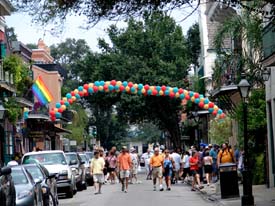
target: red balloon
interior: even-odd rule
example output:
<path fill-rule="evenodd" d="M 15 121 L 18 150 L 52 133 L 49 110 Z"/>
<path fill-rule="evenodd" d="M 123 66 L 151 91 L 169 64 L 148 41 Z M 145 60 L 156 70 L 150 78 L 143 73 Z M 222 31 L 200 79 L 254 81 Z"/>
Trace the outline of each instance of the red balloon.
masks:
<path fill-rule="evenodd" d="M 175 93 L 173 92 L 172 92 L 169 94 L 170 98 L 174 98 L 175 97 Z"/>
<path fill-rule="evenodd" d="M 125 89 L 125 88 L 122 84 L 119 89 L 121 90 L 119 91 L 124 91 Z"/>
<path fill-rule="evenodd" d="M 61 100 L 60 103 L 62 105 L 64 105 L 64 100 Z"/>
<path fill-rule="evenodd" d="M 67 101 L 71 104 L 74 102 L 72 101 L 74 100 L 70 99 Z"/>
<path fill-rule="evenodd" d="M 225 114 L 223 112 L 220 116 L 221 120 L 223 118 L 225 118 Z"/>
<path fill-rule="evenodd" d="M 214 103 L 213 102 L 209 102 L 208 106 L 210 107 L 208 108 L 213 108 L 214 107 Z"/>
<path fill-rule="evenodd" d="M 93 86 L 94 93 L 95 92 L 99 91 L 98 90 L 98 87 L 97 86 Z"/>
<path fill-rule="evenodd" d="M 53 109 L 51 112 L 50 110 L 50 115 L 53 116 L 55 116 L 55 111 Z"/>
<path fill-rule="evenodd" d="M 197 93 L 195 93 L 194 96 L 195 98 L 199 98 L 199 94 Z"/>
<path fill-rule="evenodd" d="M 75 95 L 74 91 L 71 91 L 71 95 L 74 96 L 75 96 Z"/>
<path fill-rule="evenodd" d="M 204 107 L 204 103 L 202 102 L 201 102 L 197 105 L 201 108 L 203 108 Z"/>
<path fill-rule="evenodd" d="M 182 94 L 184 91 L 181 87 L 178 91 L 179 94 Z"/>
<path fill-rule="evenodd" d="M 103 88 L 105 91 L 108 90 L 108 85 L 105 84 L 103 87 Z"/>
<path fill-rule="evenodd" d="M 112 80 L 111 83 L 111 85 L 115 86 L 116 84 L 116 80 Z"/>
<path fill-rule="evenodd" d="M 217 114 L 217 110 L 215 110 L 211 113 L 216 116 Z"/>
<path fill-rule="evenodd" d="M 86 90 L 86 93 L 84 90 L 84 96 L 89 96 L 89 94 Z"/>
<path fill-rule="evenodd" d="M 58 110 L 59 113 L 62 113 L 63 111 L 62 107 L 61 109 L 60 107 Z"/>
<path fill-rule="evenodd" d="M 144 87 L 145 90 L 149 90 L 150 88 L 150 87 L 147 83 Z"/>
<path fill-rule="evenodd" d="M 163 85 L 161 88 L 162 91 L 165 91 L 166 90 L 166 86 Z"/>
<path fill-rule="evenodd" d="M 89 86 L 88 84 L 84 84 L 83 88 L 87 90 L 88 90 Z"/>
<path fill-rule="evenodd" d="M 158 91 L 154 89 L 152 92 L 152 95 L 156 96 L 158 93 Z"/>
<path fill-rule="evenodd" d="M 190 100 L 190 96 L 188 95 L 186 95 L 185 98 L 186 100 Z"/>
<path fill-rule="evenodd" d="M 52 116 L 51 119 L 53 121 L 57 120 L 56 119 L 56 117 Z"/>
<path fill-rule="evenodd" d="M 79 93 L 78 93 L 81 97 L 84 96 L 84 92 L 83 91 L 79 91 Z"/>
<path fill-rule="evenodd" d="M 130 88 L 133 87 L 133 83 L 131 82 L 129 82 L 128 85 Z"/>

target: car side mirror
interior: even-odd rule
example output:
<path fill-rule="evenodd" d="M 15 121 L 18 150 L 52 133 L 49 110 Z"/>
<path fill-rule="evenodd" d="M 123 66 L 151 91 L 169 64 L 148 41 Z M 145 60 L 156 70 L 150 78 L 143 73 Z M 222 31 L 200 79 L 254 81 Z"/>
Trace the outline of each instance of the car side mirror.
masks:
<path fill-rule="evenodd" d="M 73 165 L 77 164 L 77 161 L 75 160 L 71 160 L 69 164 L 69 165 Z"/>
<path fill-rule="evenodd" d="M 37 178 L 35 179 L 34 180 L 35 184 L 41 184 L 42 182 L 42 180 L 38 178 Z"/>
<path fill-rule="evenodd" d="M 4 167 L 0 169 L 0 175 L 7 175 L 11 174 L 12 171 L 10 167 Z"/>

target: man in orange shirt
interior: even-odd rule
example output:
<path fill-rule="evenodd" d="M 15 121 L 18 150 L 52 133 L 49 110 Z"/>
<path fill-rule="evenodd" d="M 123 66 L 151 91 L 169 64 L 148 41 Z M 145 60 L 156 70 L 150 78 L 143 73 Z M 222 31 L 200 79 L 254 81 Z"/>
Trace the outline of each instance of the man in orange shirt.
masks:
<path fill-rule="evenodd" d="M 153 170 L 152 173 L 153 177 L 153 181 L 154 191 L 156 191 L 156 186 L 157 178 L 159 179 L 159 183 L 160 191 L 163 191 L 162 181 L 163 175 L 162 173 L 163 167 L 162 168 L 164 160 L 163 155 L 159 154 L 159 148 L 155 148 L 154 153 L 150 160 L 150 165 Z"/>
<path fill-rule="evenodd" d="M 127 193 L 128 187 L 128 183 L 130 174 L 130 170 L 132 166 L 131 163 L 132 165 L 131 157 L 127 150 L 128 149 L 124 146 L 123 145 L 121 154 L 118 156 L 117 163 L 118 164 L 117 167 L 119 171 L 121 181 L 122 185 L 122 191 L 126 193 Z"/>
<path fill-rule="evenodd" d="M 235 163 L 234 154 L 233 150 L 230 147 L 229 149 L 228 143 L 225 143 L 222 145 L 222 149 L 219 151 L 217 161 L 218 166 L 219 168 L 220 164 L 227 163 Z"/>

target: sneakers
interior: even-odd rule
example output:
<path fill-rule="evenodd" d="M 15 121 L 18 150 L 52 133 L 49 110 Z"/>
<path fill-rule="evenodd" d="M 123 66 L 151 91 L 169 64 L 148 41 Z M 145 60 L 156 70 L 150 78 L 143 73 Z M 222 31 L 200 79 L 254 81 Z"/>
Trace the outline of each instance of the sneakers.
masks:
<path fill-rule="evenodd" d="M 196 191 L 196 189 L 192 188 L 191 191 Z"/>
<path fill-rule="evenodd" d="M 124 184 L 122 184 L 122 192 L 123 192 L 125 188 L 124 189 Z"/>
<path fill-rule="evenodd" d="M 203 189 L 205 187 L 203 186 L 199 186 L 199 189 Z"/>
<path fill-rule="evenodd" d="M 127 193 L 127 190 L 124 190 L 124 193 Z"/>
<path fill-rule="evenodd" d="M 164 189 L 162 188 L 160 188 L 160 191 L 164 191 Z"/>
<path fill-rule="evenodd" d="M 156 191 L 156 186 L 154 186 L 153 189 L 153 191 Z"/>
<path fill-rule="evenodd" d="M 171 188 L 168 188 L 165 190 L 170 191 L 171 191 Z"/>

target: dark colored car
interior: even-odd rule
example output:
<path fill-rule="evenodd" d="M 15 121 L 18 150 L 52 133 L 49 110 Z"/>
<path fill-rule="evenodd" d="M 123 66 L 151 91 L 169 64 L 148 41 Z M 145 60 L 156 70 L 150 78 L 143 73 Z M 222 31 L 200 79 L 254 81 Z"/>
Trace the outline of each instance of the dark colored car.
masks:
<path fill-rule="evenodd" d="M 84 166 L 85 162 L 86 161 L 82 161 L 81 158 L 78 153 L 74 152 L 68 152 L 70 153 L 65 153 L 65 155 L 75 177 L 76 183 L 76 185 L 78 190 L 87 189 L 86 176 L 85 178 L 86 173 L 85 164 Z"/>
<path fill-rule="evenodd" d="M 11 168 L 7 167 L 2 167 L 4 168 L 0 168 L 0 205 L 3 206 L 15 206 L 16 204 L 16 195 L 14 183 L 12 179 L 11 172 Z"/>
<path fill-rule="evenodd" d="M 41 185 L 41 180 L 34 180 L 31 175 L 23 166 L 20 165 L 18 166 L 11 167 L 12 171 L 11 175 L 15 185 L 16 195 L 16 206 L 34 206 L 32 205 L 39 206 L 43 206 L 43 201 Z"/>
<path fill-rule="evenodd" d="M 28 164 L 24 165 L 25 169 L 32 175 L 33 179 L 38 179 L 42 181 L 41 185 L 42 189 L 43 199 L 44 206 L 54 206 L 58 205 L 57 183 L 56 180 L 57 175 L 56 173 L 52 174 L 50 174 L 46 168 L 42 165 L 38 164 Z"/>
<path fill-rule="evenodd" d="M 86 172 L 86 176 L 84 177 L 86 177 L 86 181 L 88 185 L 92 186 L 93 184 L 93 177 L 90 173 L 90 162 L 88 158 L 85 153 L 79 153 L 79 155 L 82 161 L 85 161 L 85 164 L 84 164 Z"/>

